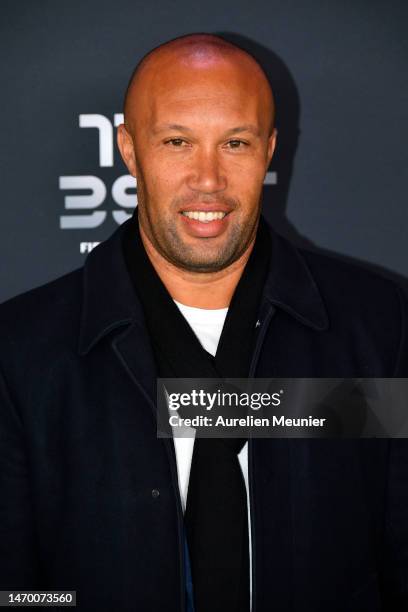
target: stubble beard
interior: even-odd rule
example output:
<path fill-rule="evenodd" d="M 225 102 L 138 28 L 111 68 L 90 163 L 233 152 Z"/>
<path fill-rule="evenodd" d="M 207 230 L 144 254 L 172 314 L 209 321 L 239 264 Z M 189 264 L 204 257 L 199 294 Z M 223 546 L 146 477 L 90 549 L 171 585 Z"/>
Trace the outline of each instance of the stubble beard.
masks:
<path fill-rule="evenodd" d="M 208 273 L 217 272 L 224 269 L 241 257 L 254 239 L 260 214 L 260 202 L 252 215 L 243 222 L 236 221 L 231 224 L 225 235 L 221 245 L 217 248 L 211 247 L 211 238 L 200 238 L 201 246 L 191 246 L 182 239 L 178 226 L 177 212 L 165 218 L 161 217 L 152 218 L 151 211 L 143 186 L 138 184 L 138 208 L 139 222 L 155 250 L 171 264 L 187 271 L 199 273 Z M 185 200 L 181 203 L 178 199 L 170 205 L 169 209 L 176 211 L 180 210 L 180 205 L 190 203 Z M 223 200 L 232 205 L 235 212 L 239 207 L 239 203 L 235 200 L 217 197 L 217 201 Z M 211 201 L 202 199 L 202 203 Z"/>

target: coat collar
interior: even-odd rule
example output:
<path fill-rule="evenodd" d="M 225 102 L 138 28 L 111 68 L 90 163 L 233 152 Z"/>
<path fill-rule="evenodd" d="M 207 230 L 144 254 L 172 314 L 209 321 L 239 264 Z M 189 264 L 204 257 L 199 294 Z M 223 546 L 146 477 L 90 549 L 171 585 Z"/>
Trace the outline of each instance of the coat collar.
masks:
<path fill-rule="evenodd" d="M 283 310 L 305 325 L 317 331 L 325 331 L 329 326 L 327 311 L 316 282 L 301 251 L 291 243 L 275 232 L 269 226 L 272 236 L 272 247 L 271 266 L 265 286 L 264 297 L 278 308 Z"/>
<path fill-rule="evenodd" d="M 84 267 L 83 298 L 79 342 L 79 352 L 83 355 L 90 351 L 104 336 L 116 329 L 133 324 L 143 327 L 144 318 L 142 307 L 136 295 L 126 267 L 122 246 L 123 234 L 130 220 L 117 229 L 111 237 L 96 247 L 87 257 Z M 328 328 L 328 320 L 325 307 L 316 283 L 301 252 L 288 241 L 273 231 L 269 226 L 272 237 L 272 247 L 271 266 L 264 289 L 264 298 L 303 324 L 317 331 L 323 331 Z"/>

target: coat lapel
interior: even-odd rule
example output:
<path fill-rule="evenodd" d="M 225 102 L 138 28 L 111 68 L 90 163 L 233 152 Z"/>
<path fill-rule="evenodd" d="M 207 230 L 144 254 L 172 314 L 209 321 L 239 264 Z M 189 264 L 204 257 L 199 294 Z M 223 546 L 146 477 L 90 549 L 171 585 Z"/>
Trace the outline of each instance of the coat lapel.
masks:
<path fill-rule="evenodd" d="M 135 384 L 139 387 L 153 411 L 156 419 L 156 383 L 157 373 L 151 345 L 147 332 L 146 327 L 134 321 L 122 334 L 115 337 L 112 343 L 112 347 L 119 360 Z"/>
<path fill-rule="evenodd" d="M 107 240 L 95 248 L 87 258 L 84 269 L 83 288 L 83 301 L 79 341 L 79 352 L 83 357 L 103 338 L 115 332 L 112 342 L 113 351 L 133 381 L 141 390 L 155 414 L 156 394 L 155 386 L 157 374 L 151 344 L 144 319 L 143 311 L 126 269 L 122 249 L 122 239 L 126 222 Z"/>

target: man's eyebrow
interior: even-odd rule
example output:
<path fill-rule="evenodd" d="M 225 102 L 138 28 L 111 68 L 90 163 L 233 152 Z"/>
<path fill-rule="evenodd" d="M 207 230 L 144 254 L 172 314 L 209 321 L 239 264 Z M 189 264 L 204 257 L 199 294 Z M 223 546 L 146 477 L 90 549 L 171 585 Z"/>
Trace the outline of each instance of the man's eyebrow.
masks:
<path fill-rule="evenodd" d="M 174 130 L 175 131 L 191 133 L 193 130 L 186 126 L 179 124 L 170 123 L 168 124 L 161 124 L 154 126 L 152 130 L 154 134 L 158 134 L 162 132 Z M 234 127 L 230 129 L 225 132 L 225 136 L 228 136 L 244 132 L 249 132 L 253 134 L 258 137 L 260 136 L 259 130 L 256 126 L 249 124 L 245 124 L 245 125 Z"/>
<path fill-rule="evenodd" d="M 250 124 L 246 124 L 246 125 L 239 126 L 232 128 L 226 132 L 226 135 L 231 135 L 240 133 L 244 132 L 248 132 L 252 133 L 256 136 L 260 136 L 260 134 L 259 129 L 255 126 Z"/>
<path fill-rule="evenodd" d="M 186 126 L 185 126 L 178 124 L 168 123 L 170 124 L 161 124 L 154 126 L 152 130 L 154 134 L 157 134 L 166 131 L 172 130 L 186 132 L 192 132 L 192 130 Z"/>

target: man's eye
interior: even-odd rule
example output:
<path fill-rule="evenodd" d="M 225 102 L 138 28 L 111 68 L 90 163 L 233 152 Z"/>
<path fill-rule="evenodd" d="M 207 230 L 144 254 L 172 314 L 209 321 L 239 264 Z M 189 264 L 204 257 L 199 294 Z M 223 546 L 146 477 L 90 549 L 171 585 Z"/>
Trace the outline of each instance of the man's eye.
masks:
<path fill-rule="evenodd" d="M 171 144 L 171 145 L 179 148 L 183 146 L 183 144 L 187 144 L 186 143 L 183 139 L 178 138 L 175 138 L 165 141 L 165 144 Z"/>
<path fill-rule="evenodd" d="M 243 147 L 247 145 L 247 143 L 241 140 L 232 140 L 227 143 L 228 144 L 230 148 L 234 149 L 245 148 Z"/>

